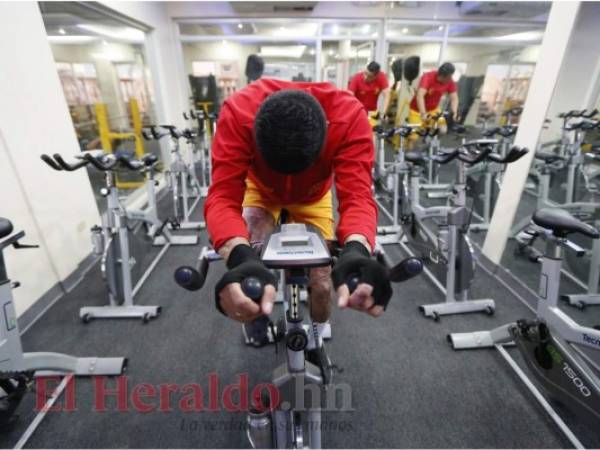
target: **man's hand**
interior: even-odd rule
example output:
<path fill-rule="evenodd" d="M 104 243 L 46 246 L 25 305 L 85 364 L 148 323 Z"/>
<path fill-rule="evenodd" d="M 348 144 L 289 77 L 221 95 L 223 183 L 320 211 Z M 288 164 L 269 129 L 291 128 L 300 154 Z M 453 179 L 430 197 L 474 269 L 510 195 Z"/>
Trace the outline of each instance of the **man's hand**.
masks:
<path fill-rule="evenodd" d="M 422 123 L 425 123 L 428 119 L 429 121 L 429 114 L 427 113 L 421 113 L 420 116 Z"/>
<path fill-rule="evenodd" d="M 233 319 L 242 322 L 250 322 L 262 315 L 267 315 L 271 313 L 275 299 L 275 286 L 277 281 L 275 275 L 264 266 L 252 248 L 245 244 L 239 244 L 231 250 L 227 262 L 228 272 L 220 279 L 215 288 L 215 300 L 217 309 L 224 314 Z M 248 277 L 254 277 L 261 281 L 265 289 L 259 303 L 253 300 L 244 294 L 240 284 Z"/>
<path fill-rule="evenodd" d="M 370 258 L 369 250 L 362 244 L 356 241 L 349 241 L 344 247 L 332 272 L 332 279 L 338 295 L 338 307 L 343 308 L 349 307 L 364 312 L 374 317 L 378 317 L 382 314 L 390 299 L 392 294 L 391 286 L 386 268 Z M 360 283 L 351 294 L 347 283 L 352 277 L 358 277 Z"/>
<path fill-rule="evenodd" d="M 269 284 L 265 287 L 264 292 L 259 304 L 255 302 L 244 294 L 239 283 L 230 283 L 221 290 L 219 295 L 220 301 L 220 308 L 228 317 L 241 322 L 250 322 L 256 319 L 262 315 L 269 315 L 272 310 L 276 295 L 275 287 Z"/>

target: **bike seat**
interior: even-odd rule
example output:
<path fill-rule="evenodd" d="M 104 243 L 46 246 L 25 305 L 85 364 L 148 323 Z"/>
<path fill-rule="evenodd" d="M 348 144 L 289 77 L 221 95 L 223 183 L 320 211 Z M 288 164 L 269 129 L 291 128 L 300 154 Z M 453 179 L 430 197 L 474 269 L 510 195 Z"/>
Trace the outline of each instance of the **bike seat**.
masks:
<path fill-rule="evenodd" d="M 578 233 L 591 238 L 596 239 L 600 236 L 600 232 L 594 227 L 575 218 L 566 210 L 558 208 L 542 208 L 534 213 L 532 220 L 538 226 L 551 230 L 553 234 L 559 237 L 564 237 L 570 233 Z"/>
<path fill-rule="evenodd" d="M 141 159 L 145 166 L 151 166 L 158 161 L 158 157 L 156 155 L 152 154 L 145 154 Z"/>
<path fill-rule="evenodd" d="M 456 124 L 451 127 L 451 131 L 457 134 L 463 134 L 467 131 L 465 126 L 464 125 Z"/>
<path fill-rule="evenodd" d="M 535 159 L 537 159 L 550 164 L 559 161 L 563 161 L 564 159 L 562 156 L 551 153 L 541 152 L 537 152 L 535 155 Z"/>
<path fill-rule="evenodd" d="M 488 138 L 492 137 L 499 132 L 500 128 L 499 127 L 495 127 L 484 131 L 482 134 L 484 137 L 488 137 Z"/>
<path fill-rule="evenodd" d="M 529 152 L 527 148 L 522 148 L 517 146 L 513 146 L 503 158 L 500 154 L 495 153 L 491 153 L 486 157 L 490 160 L 497 163 L 508 164 L 516 161 Z"/>
<path fill-rule="evenodd" d="M 405 160 L 406 161 L 410 163 L 417 164 L 423 164 L 426 162 L 426 158 L 424 154 L 424 153 L 416 151 L 412 151 L 410 152 L 406 152 L 404 156 Z"/>
<path fill-rule="evenodd" d="M 7 219 L 3 218 L 0 218 L 0 239 L 5 237 L 11 234 L 13 230 L 13 226 L 11 222 Z"/>
<path fill-rule="evenodd" d="M 407 137 L 413 132 L 413 128 L 406 126 L 402 126 L 397 129 L 396 130 L 395 132 L 402 137 Z"/>

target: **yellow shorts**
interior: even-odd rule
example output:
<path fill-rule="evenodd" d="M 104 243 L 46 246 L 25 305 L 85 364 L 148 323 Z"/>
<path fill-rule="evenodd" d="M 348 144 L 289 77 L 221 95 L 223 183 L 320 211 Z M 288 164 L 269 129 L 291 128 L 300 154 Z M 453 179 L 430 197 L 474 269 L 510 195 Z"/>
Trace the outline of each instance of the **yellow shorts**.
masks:
<path fill-rule="evenodd" d="M 434 125 L 434 120 L 429 119 L 424 122 L 421 120 L 420 113 L 410 108 L 408 113 L 407 122 L 410 124 L 421 124 L 421 128 L 432 128 Z M 426 112 L 430 115 L 434 115 L 439 113 L 442 110 L 438 107 L 433 110 Z M 437 122 L 438 122 L 439 126 L 446 126 L 446 121 L 444 117 L 440 117 Z M 411 133 L 408 138 L 410 141 L 414 141 L 418 139 L 418 135 L 415 133 Z"/>
<path fill-rule="evenodd" d="M 257 207 L 265 210 L 271 214 L 276 222 L 283 207 L 290 213 L 289 221 L 297 223 L 302 223 L 313 226 L 320 231 L 324 239 L 331 240 L 335 239 L 334 230 L 334 224 L 332 200 L 332 194 L 330 190 L 320 199 L 314 203 L 306 204 L 294 204 L 282 205 L 270 203 L 262 194 L 257 186 L 250 179 L 246 179 L 246 189 L 243 201 L 243 207 Z"/>

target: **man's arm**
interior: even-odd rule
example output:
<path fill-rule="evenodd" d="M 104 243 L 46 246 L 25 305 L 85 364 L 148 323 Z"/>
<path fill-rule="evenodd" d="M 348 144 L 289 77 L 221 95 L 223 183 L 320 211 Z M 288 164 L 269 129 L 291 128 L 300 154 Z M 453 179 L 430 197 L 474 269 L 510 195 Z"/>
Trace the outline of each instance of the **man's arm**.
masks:
<path fill-rule="evenodd" d="M 419 87 L 416 95 L 417 97 L 417 104 L 419 111 L 422 120 L 426 120 L 427 116 L 427 112 L 425 106 L 425 96 L 427 92 L 426 88 L 420 87 Z"/>
<path fill-rule="evenodd" d="M 382 115 L 384 118 L 387 113 L 390 106 L 391 94 L 391 90 L 390 88 L 386 88 L 382 93 L 384 96 L 383 114 Z"/>
<path fill-rule="evenodd" d="M 211 151 L 212 157 L 212 181 L 205 204 L 204 211 L 208 232 L 214 246 L 225 260 L 236 245 L 242 243 L 248 244 L 248 233 L 246 224 L 241 214 L 243 197 L 245 190 L 245 181 L 251 158 L 251 147 L 235 117 L 229 105 L 225 103 L 220 114 L 218 124 L 219 133 L 216 134 Z"/>
<path fill-rule="evenodd" d="M 374 159 L 374 151 L 371 128 L 366 115 L 356 113 L 354 122 L 348 128 L 345 141 L 337 152 L 333 162 L 336 191 L 339 202 L 339 209 L 340 218 L 337 233 L 338 241 L 344 244 L 352 240 L 356 240 L 366 245 L 370 252 L 374 248 L 377 218 L 377 210 L 371 189 L 371 176 Z"/>
<path fill-rule="evenodd" d="M 453 92 L 451 93 L 450 94 L 450 104 L 451 110 L 453 114 L 453 118 L 455 121 L 458 120 L 458 112 L 459 98 L 457 92 Z"/>

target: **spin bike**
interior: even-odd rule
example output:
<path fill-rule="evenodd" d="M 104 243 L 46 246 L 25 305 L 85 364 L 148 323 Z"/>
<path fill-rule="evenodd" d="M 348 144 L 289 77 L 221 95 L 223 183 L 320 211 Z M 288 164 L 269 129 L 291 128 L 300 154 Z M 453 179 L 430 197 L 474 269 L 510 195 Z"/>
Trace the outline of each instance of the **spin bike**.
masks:
<path fill-rule="evenodd" d="M 100 194 L 107 199 L 107 208 L 102 217 L 102 226 L 96 226 L 91 229 L 94 254 L 101 256 L 101 273 L 109 294 L 109 305 L 97 307 L 81 307 L 80 317 L 84 323 L 89 323 L 92 319 L 123 318 L 140 318 L 146 323 L 160 314 L 161 306 L 149 306 L 135 305 L 133 299 L 160 259 L 169 248 L 166 220 L 155 233 L 162 233 L 167 241 L 134 288 L 131 271 L 136 262 L 130 253 L 128 216 L 119 199 L 118 191 L 114 183 L 116 166 L 136 171 L 144 170 L 145 162 L 130 160 L 122 156 L 117 158 L 112 154 L 106 154 L 101 151 L 85 152 L 77 157 L 78 161 L 73 164 L 68 163 L 58 154 L 41 156 L 42 160 L 55 170 L 62 171 L 74 171 L 90 165 L 103 173 L 105 178 L 105 186 L 100 190 Z"/>
<path fill-rule="evenodd" d="M 177 223 L 176 227 L 180 229 L 186 229 L 199 230 L 205 227 L 205 222 L 196 222 L 190 221 L 190 216 L 192 212 L 200 202 L 202 189 L 195 172 L 195 165 L 187 163 L 183 157 L 180 145 L 180 139 L 185 138 L 187 144 L 193 150 L 195 137 L 194 133 L 190 130 L 179 131 L 175 126 L 167 125 L 163 125 L 159 127 L 168 131 L 160 132 L 157 127 L 151 125 L 150 130 L 152 136 L 155 140 L 159 140 L 165 136 L 170 136 L 170 146 L 173 159 L 167 172 L 167 183 L 172 191 L 173 197 L 174 213 Z M 190 201 L 194 198 L 196 199 L 190 205 Z"/>
<path fill-rule="evenodd" d="M 600 325 L 592 328 L 579 325 L 559 308 L 559 289 L 563 251 L 569 251 L 581 256 L 585 250 L 567 239 L 569 235 L 576 234 L 598 240 L 600 233 L 596 228 L 577 219 L 565 210 L 557 208 L 545 208 L 535 212 L 532 219 L 534 226 L 527 232 L 546 240 L 546 248 L 543 253 L 531 248 L 530 259 L 542 262 L 542 267 L 535 320 L 525 319 L 499 327 L 493 330 L 468 333 L 452 333 L 447 337 L 454 350 L 493 347 L 501 351 L 504 344 L 514 342 L 532 372 L 549 394 L 585 419 L 589 419 L 597 427 L 600 423 Z M 561 420 L 558 424 L 568 436 L 574 436 Z M 553 411 L 548 411 L 554 420 L 560 419 Z M 580 447 L 580 442 L 571 440 L 576 447 Z"/>
<path fill-rule="evenodd" d="M 431 262 L 445 266 L 445 287 L 440 288 L 446 297 L 443 303 L 422 305 L 420 309 L 426 317 L 430 317 L 437 321 L 441 315 L 458 314 L 470 312 L 484 312 L 491 315 L 495 310 L 495 302 L 491 299 L 469 299 L 469 289 L 474 279 L 476 264 L 475 252 L 468 236 L 472 212 L 466 207 L 466 166 L 474 166 L 487 160 L 503 164 L 522 157 L 528 150 L 514 147 L 505 158 L 492 152 L 493 143 L 488 140 L 481 139 L 463 143 L 459 148 L 451 152 L 434 156 L 433 160 L 438 164 L 447 164 L 456 160 L 457 164 L 457 172 L 455 181 L 452 186 L 447 206 L 422 207 L 419 199 L 421 166 L 425 165 L 426 158 L 423 154 L 416 152 L 406 153 L 405 160 L 412 164 L 409 171 L 410 181 L 409 198 L 412 215 L 407 224 L 410 230 L 407 234 L 418 238 L 424 245 L 414 240 L 408 241 L 408 246 L 425 248 Z M 431 231 L 423 222 L 428 219 L 434 219 L 437 223 L 435 232 Z M 430 271 L 425 272 L 438 288 L 440 286 L 436 278 Z"/>
<path fill-rule="evenodd" d="M 197 127 L 192 131 L 196 136 L 192 150 L 194 165 L 200 165 L 200 193 L 202 197 L 206 197 L 208 192 L 208 188 L 211 182 L 210 144 L 208 140 L 205 114 L 201 110 L 196 112 L 193 110 L 189 110 L 189 117 L 186 112 L 182 113 L 185 120 L 192 120 L 197 122 Z"/>
<path fill-rule="evenodd" d="M 317 230 L 303 224 L 281 224 L 270 236 L 262 251 L 262 260 L 268 268 L 279 271 L 284 281 L 284 316 L 279 322 L 282 328 L 276 332 L 286 348 L 286 362 L 274 370 L 272 383 L 279 392 L 277 405 L 270 397 L 261 402 L 263 407 L 249 410 L 247 435 L 253 448 L 291 448 L 296 449 L 321 448 L 321 412 L 324 407 L 321 394 L 317 399 L 304 393 L 315 391 L 305 386 L 316 386 L 319 392 L 323 393 L 324 383 L 320 368 L 306 360 L 305 353 L 310 340 L 319 342 L 320 337 L 316 326 L 307 324 L 300 301 L 300 292 L 306 289 L 308 281 L 306 268 L 332 265 L 333 260 L 327 244 Z M 175 273 L 175 280 L 181 286 L 189 290 L 201 289 L 206 279 L 210 262 L 221 259 L 213 250 L 203 249 L 196 268 L 185 266 L 178 268 Z M 422 269 L 422 262 L 416 258 L 408 258 L 389 270 L 390 280 L 396 282 L 407 280 L 419 274 Z M 241 284 L 243 292 L 254 301 L 260 301 L 264 289 L 258 279 L 249 276 Z M 375 251 L 379 262 L 391 268 L 389 259 L 381 249 Z M 360 281 L 357 275 L 347 281 L 350 291 L 354 290 Z"/>
<path fill-rule="evenodd" d="M 34 377 L 50 373 L 67 374 L 71 373 L 76 376 L 120 375 L 126 367 L 127 359 L 122 357 L 104 358 L 92 357 L 80 358 L 65 354 L 46 352 L 23 352 L 20 332 L 12 294 L 12 290 L 20 286 L 19 282 L 11 282 L 8 277 L 6 264 L 3 253 L 5 249 L 11 246 L 17 250 L 39 247 L 35 245 L 27 245 L 20 242 L 25 235 L 24 231 L 14 232 L 12 223 L 4 218 L 0 218 L 0 299 L 2 303 L 2 318 L 0 326 L 0 386 L 6 395 L 0 401 L 0 428 L 9 425 L 15 421 L 14 413 Z"/>

